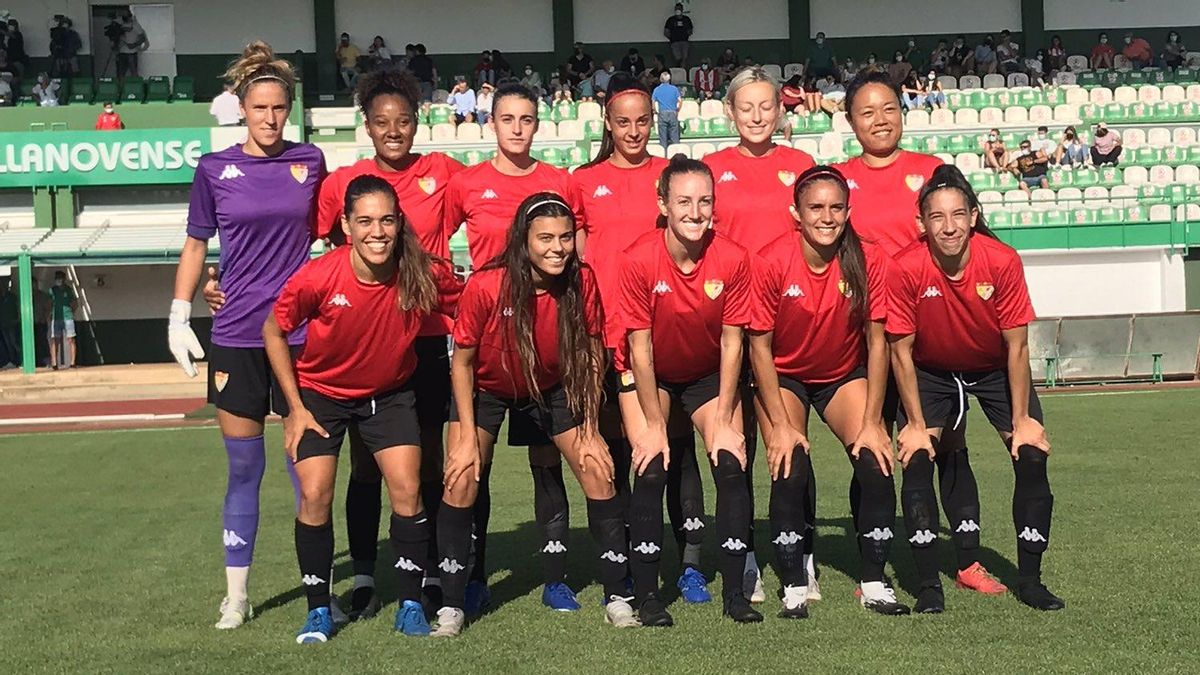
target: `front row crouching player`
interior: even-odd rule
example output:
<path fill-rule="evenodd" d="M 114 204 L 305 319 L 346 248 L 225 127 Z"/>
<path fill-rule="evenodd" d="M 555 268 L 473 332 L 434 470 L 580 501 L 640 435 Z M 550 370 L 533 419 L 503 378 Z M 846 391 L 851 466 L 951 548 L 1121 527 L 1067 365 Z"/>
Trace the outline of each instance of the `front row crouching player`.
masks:
<path fill-rule="evenodd" d="M 433 311 L 450 314 L 462 286 L 449 264 L 425 253 L 399 211 L 395 190 L 380 177 L 364 176 L 352 180 L 346 190 L 342 225 L 351 246 L 343 246 L 301 268 L 287 283 L 262 329 L 267 355 L 292 412 L 285 420 L 285 446 L 294 460 L 301 487 L 301 502 L 295 525 L 295 546 L 309 607 L 307 620 L 295 639 L 300 644 L 326 642 L 335 631 L 330 609 L 334 540 L 331 511 L 338 455 L 348 424 L 356 423 L 366 449 L 373 453 L 387 484 L 392 508 L 390 538 L 398 560 L 396 629 L 410 636 L 430 633 L 419 598 L 427 553 L 428 527 L 419 494 L 421 450 L 412 379 L 416 361 L 414 343 L 424 320 Z M 307 322 L 307 336 L 294 368 L 287 344 L 287 334 Z"/>
<path fill-rule="evenodd" d="M 1021 602 L 1039 610 L 1058 610 L 1066 605 L 1041 582 L 1041 560 L 1049 539 L 1053 499 L 1047 477 L 1047 460 L 1050 448 L 1042 422 L 1042 411 L 1031 381 L 1027 325 L 1035 318 L 1019 256 L 986 227 L 976 195 L 959 170 L 951 165 L 937 168 L 919 195 L 920 222 L 925 241 L 914 242 L 897 256 L 890 279 L 887 330 L 892 347 L 892 363 L 903 406 L 898 442 L 903 471 L 902 508 L 921 583 L 915 611 L 937 613 L 945 608 L 935 544 L 939 525 L 933 486 L 933 463 L 943 431 L 961 426 L 967 409 L 967 394 L 973 394 L 1011 452 L 1015 478 L 1012 511 L 1016 536 L 1019 579 L 1014 593 Z"/>
<path fill-rule="evenodd" d="M 663 500 L 670 455 L 666 426 L 672 398 L 678 399 L 703 439 L 711 461 L 716 491 L 716 520 L 725 615 L 740 623 L 759 622 L 763 616 L 750 606 L 743 588 L 743 574 L 750 535 L 751 511 L 739 385 L 741 377 L 743 331 L 749 322 L 750 278 L 748 253 L 743 248 L 712 230 L 714 200 L 712 172 L 704 163 L 677 154 L 662 173 L 658 188 L 661 229 L 643 234 L 626 250 L 620 281 L 620 308 L 628 339 L 628 364 L 619 401 L 627 434 L 633 443 L 632 465 L 636 472 L 630 504 L 630 566 L 640 621 L 647 626 L 671 626 L 674 621 L 657 596 L 663 532 Z"/>
<path fill-rule="evenodd" d="M 445 472 L 445 491 L 437 525 L 444 606 L 437 613 L 436 636 L 454 637 L 462 631 L 475 500 L 483 467 L 489 464 L 503 420 L 509 411 L 523 411 L 552 440 L 573 471 L 587 499 L 588 526 L 599 549 L 599 578 L 604 588 L 607 621 L 621 628 L 638 625 L 624 587 L 627 559 L 622 501 L 617 497 L 613 482 L 613 461 L 597 427 L 605 366 L 603 309 L 594 273 L 575 253 L 576 224 L 572 210 L 558 194 L 543 192 L 528 196 L 518 208 L 503 252 L 471 276 L 460 303 L 453 335 L 455 346 L 451 366 L 454 405 L 451 416 Z"/>

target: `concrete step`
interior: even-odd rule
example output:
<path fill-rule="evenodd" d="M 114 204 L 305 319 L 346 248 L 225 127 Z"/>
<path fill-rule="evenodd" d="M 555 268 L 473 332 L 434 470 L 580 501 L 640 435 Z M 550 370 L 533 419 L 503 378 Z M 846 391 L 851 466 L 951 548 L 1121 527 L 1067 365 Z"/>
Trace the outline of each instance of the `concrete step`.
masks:
<path fill-rule="evenodd" d="M 0 403 L 139 400 L 169 398 L 202 398 L 206 396 L 207 364 L 198 364 L 197 378 L 187 378 L 176 364 L 114 365 L 53 371 L 47 368 L 40 369 L 32 375 L 26 375 L 15 369 L 0 372 Z"/>

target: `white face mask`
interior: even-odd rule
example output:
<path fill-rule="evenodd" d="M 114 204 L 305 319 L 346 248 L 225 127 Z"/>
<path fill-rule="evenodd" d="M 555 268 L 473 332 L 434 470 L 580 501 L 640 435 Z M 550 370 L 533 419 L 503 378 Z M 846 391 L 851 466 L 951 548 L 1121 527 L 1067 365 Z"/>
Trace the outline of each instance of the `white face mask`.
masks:
<path fill-rule="evenodd" d="M 1132 42 L 1132 38 L 1129 37 L 1127 37 L 1123 39 L 1126 44 L 1130 44 Z"/>
<path fill-rule="evenodd" d="M 64 280 L 60 279 L 55 279 L 54 284 L 54 286 L 58 287 L 62 287 L 65 283 Z"/>
<path fill-rule="evenodd" d="M 105 107 L 103 111 L 107 114 L 112 114 L 113 112 L 113 108 L 111 107 Z"/>
<path fill-rule="evenodd" d="M 824 43 L 824 38 L 816 38 L 816 44 L 821 45 Z"/>
<path fill-rule="evenodd" d="M 909 48 L 910 47 L 914 47 L 915 46 L 915 42 L 910 40 L 908 43 Z"/>
<path fill-rule="evenodd" d="M 675 14 L 677 17 L 683 15 L 683 11 L 681 10 L 675 10 Z"/>
<path fill-rule="evenodd" d="M 1101 44 L 1105 44 L 1108 42 L 1108 38 L 1106 37 L 1102 37 L 1098 40 Z"/>
<path fill-rule="evenodd" d="M 531 71 L 533 70 L 528 68 L 524 70 L 526 75 L 531 75 L 533 71 Z"/>

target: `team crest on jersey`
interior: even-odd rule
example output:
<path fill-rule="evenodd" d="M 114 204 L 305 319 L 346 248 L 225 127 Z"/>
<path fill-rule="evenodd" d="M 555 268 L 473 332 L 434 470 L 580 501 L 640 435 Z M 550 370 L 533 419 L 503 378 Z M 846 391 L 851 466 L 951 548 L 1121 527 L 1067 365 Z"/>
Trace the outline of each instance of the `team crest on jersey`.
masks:
<path fill-rule="evenodd" d="M 843 296 L 848 298 L 853 295 L 853 290 L 845 279 L 839 279 L 837 286 L 839 294 L 843 295 Z"/>
<path fill-rule="evenodd" d="M 723 280 L 706 280 L 704 283 L 704 292 L 710 299 L 715 300 L 720 295 L 723 290 L 724 286 Z"/>
<path fill-rule="evenodd" d="M 994 294 L 994 286 L 990 283 L 976 283 L 976 291 L 980 298 L 987 302 Z"/>
<path fill-rule="evenodd" d="M 216 371 L 214 374 L 214 386 L 218 392 L 222 392 L 228 383 L 229 375 L 227 372 L 221 371 Z"/>
<path fill-rule="evenodd" d="M 437 187 L 437 180 L 433 177 L 420 177 L 417 182 L 419 188 L 427 195 L 432 195 Z"/>
<path fill-rule="evenodd" d="M 911 191 L 916 192 L 925 184 L 925 177 L 920 174 L 910 174 L 905 176 L 905 184 Z"/>
<path fill-rule="evenodd" d="M 291 175 L 297 183 L 303 184 L 306 180 L 309 174 L 309 170 L 307 166 L 303 164 L 292 164 L 290 168 Z"/>
<path fill-rule="evenodd" d="M 797 176 L 794 172 L 788 171 L 779 171 L 777 174 L 778 178 L 783 185 L 790 187 L 795 183 Z"/>

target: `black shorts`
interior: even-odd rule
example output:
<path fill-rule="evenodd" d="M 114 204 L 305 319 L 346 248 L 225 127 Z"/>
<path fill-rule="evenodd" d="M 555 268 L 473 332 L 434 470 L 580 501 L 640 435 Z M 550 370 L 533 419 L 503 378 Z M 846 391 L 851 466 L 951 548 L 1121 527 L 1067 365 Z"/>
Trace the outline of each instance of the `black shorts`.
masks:
<path fill-rule="evenodd" d="M 866 371 L 865 367 L 859 367 L 841 379 L 826 383 L 807 383 L 782 375 L 778 376 L 780 387 L 791 392 L 807 407 L 814 408 L 822 421 L 826 421 L 825 410 L 840 388 L 844 385 L 854 380 L 866 378 Z"/>
<path fill-rule="evenodd" d="M 221 410 L 243 418 L 262 421 L 272 411 L 282 416 L 288 415 L 287 403 L 272 370 L 264 348 L 237 348 L 211 344 L 208 353 L 208 401 Z M 293 358 L 298 352 L 300 346 L 292 346 Z"/>
<path fill-rule="evenodd" d="M 580 426 L 582 421 L 569 410 L 564 388 L 560 385 L 542 392 L 544 405 L 540 405 L 533 398 L 513 399 L 496 395 L 486 391 L 477 391 L 474 400 L 476 426 L 494 436 L 498 436 L 506 415 L 510 410 L 510 440 L 513 424 L 519 416 L 523 417 L 546 441 L 529 445 L 550 444 L 552 437 Z M 459 421 L 457 407 L 452 407 L 450 417 L 451 422 Z M 521 445 L 510 441 L 509 445 Z"/>
<path fill-rule="evenodd" d="M 674 399 L 679 400 L 685 413 L 690 419 L 698 409 L 708 402 L 718 398 L 720 389 L 720 376 L 718 372 L 700 378 L 694 381 L 686 383 L 671 383 L 658 381 L 658 388 L 667 392 Z"/>
<path fill-rule="evenodd" d="M 305 432 L 298 445 L 297 461 L 316 456 L 338 456 L 348 425 L 354 423 L 363 442 L 364 449 L 372 453 L 388 448 L 405 445 L 420 446 L 420 432 L 415 409 L 415 397 L 411 381 L 399 389 L 372 397 L 353 400 L 337 400 L 306 388 L 300 389 L 301 399 L 316 421 L 330 436 L 325 438 L 310 430 Z"/>
<path fill-rule="evenodd" d="M 416 394 L 415 406 L 419 424 L 422 429 L 439 428 L 449 420 L 451 393 L 448 340 L 445 336 L 423 336 L 416 338 L 413 346 L 418 360 L 411 381 Z"/>
<path fill-rule="evenodd" d="M 958 429 L 965 423 L 966 413 L 969 408 L 968 394 L 974 395 L 987 419 L 998 432 L 1012 432 L 1012 407 L 1007 370 L 1001 369 L 979 372 L 952 372 L 922 368 L 918 366 L 916 370 L 921 407 L 927 428 Z M 1029 416 L 1040 423 L 1044 420 L 1038 397 L 1031 383 L 1029 394 Z M 898 423 L 901 428 L 908 422 L 902 407 L 899 412 Z"/>

